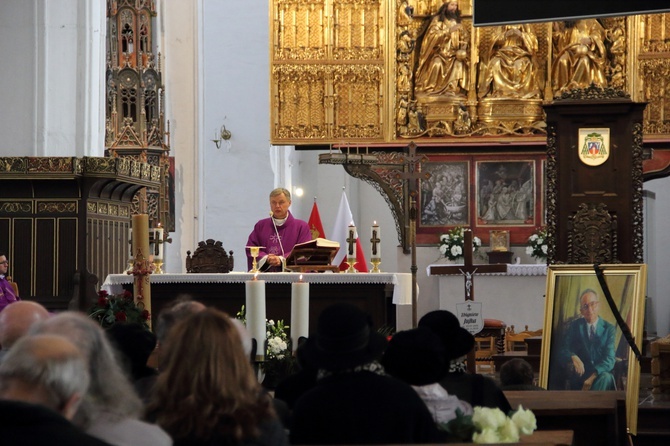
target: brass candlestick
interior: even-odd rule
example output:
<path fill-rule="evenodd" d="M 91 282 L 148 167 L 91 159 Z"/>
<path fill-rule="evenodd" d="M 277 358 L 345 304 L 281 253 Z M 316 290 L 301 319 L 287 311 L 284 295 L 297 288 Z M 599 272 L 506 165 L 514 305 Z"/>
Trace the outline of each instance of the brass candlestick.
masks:
<path fill-rule="evenodd" d="M 249 246 L 250 247 L 246 247 L 250 250 L 250 254 L 252 257 L 252 268 L 250 272 L 254 274 L 259 272 L 259 270 L 257 266 L 257 258 L 261 247 Z"/>
<path fill-rule="evenodd" d="M 154 274 L 163 274 L 162 266 L 164 262 L 163 261 L 162 259 L 155 259 L 153 262 L 155 267 Z"/>
<path fill-rule="evenodd" d="M 347 270 L 344 272 L 349 273 L 355 273 L 359 272 L 355 269 L 356 258 L 354 257 L 347 257 L 346 263 L 348 266 Z"/>
<path fill-rule="evenodd" d="M 381 264 L 381 259 L 379 258 L 372 258 L 371 261 L 371 263 L 373 267 L 371 271 L 369 272 L 374 273 L 380 273 L 381 271 L 379 268 L 380 262 Z"/>

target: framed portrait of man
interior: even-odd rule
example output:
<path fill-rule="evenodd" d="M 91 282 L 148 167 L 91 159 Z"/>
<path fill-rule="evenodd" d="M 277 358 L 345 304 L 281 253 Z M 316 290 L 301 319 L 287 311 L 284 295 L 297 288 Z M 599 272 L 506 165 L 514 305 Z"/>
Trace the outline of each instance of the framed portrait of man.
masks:
<path fill-rule="evenodd" d="M 637 412 L 639 389 L 640 365 L 629 343 L 634 338 L 637 348 L 641 349 L 644 314 L 644 301 L 646 282 L 646 264 L 609 264 L 599 266 L 612 299 L 611 304 L 599 282 L 594 265 L 550 265 L 547 272 L 547 291 L 540 371 L 540 385 L 550 390 L 568 390 L 591 391 L 624 390 L 626 394 L 628 427 L 631 433 L 636 434 Z M 624 329 L 629 329 L 628 336 Z"/>

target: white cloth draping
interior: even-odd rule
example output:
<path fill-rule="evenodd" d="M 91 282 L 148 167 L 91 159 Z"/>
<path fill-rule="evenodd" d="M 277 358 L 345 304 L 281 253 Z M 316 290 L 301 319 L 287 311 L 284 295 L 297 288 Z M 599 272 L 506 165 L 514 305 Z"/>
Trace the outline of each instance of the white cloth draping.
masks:
<path fill-rule="evenodd" d="M 269 283 L 288 283 L 299 282 L 301 274 L 304 282 L 312 284 L 332 284 L 336 283 L 347 284 L 390 284 L 394 286 L 392 302 L 397 305 L 411 305 L 411 274 L 407 273 L 329 273 L 324 273 L 263 273 L 257 277 Z M 242 283 L 253 278 L 254 274 L 241 272 L 232 272 L 221 274 L 196 273 L 180 274 L 151 274 L 150 283 Z M 126 274 L 109 274 L 100 288 L 111 294 L 119 294 L 123 292 L 123 285 L 133 284 L 133 276 Z"/>

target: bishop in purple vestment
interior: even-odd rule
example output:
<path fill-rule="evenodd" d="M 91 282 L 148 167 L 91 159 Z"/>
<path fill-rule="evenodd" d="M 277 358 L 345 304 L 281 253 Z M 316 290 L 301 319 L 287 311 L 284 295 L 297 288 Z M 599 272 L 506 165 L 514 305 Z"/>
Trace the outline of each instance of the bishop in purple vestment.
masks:
<path fill-rule="evenodd" d="M 8 271 L 8 261 L 5 254 L 0 253 L 0 311 L 2 311 L 6 306 L 19 300 L 14 291 L 14 289 L 5 276 Z"/>
<path fill-rule="evenodd" d="M 282 271 L 282 265 L 296 244 L 313 240 L 307 222 L 294 218 L 289 211 L 291 201 L 290 192 L 283 188 L 276 188 L 270 194 L 270 203 L 272 216 L 257 222 L 248 239 L 246 246 L 256 246 L 261 247 L 257 260 L 260 271 L 278 272 Z M 246 249 L 249 270 L 251 269 L 253 260 L 250 254 L 250 250 Z"/>

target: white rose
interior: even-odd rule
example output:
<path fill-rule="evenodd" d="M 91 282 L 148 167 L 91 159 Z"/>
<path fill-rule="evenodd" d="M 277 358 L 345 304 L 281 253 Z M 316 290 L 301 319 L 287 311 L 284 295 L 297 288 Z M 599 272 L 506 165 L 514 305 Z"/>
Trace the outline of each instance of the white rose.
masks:
<path fill-rule="evenodd" d="M 526 254 L 528 255 L 532 255 L 533 253 L 533 247 L 529 246 L 527 247 L 526 248 Z"/>
<path fill-rule="evenodd" d="M 520 437 L 519 430 L 518 426 L 510 419 L 506 418 L 503 425 L 498 432 L 500 436 L 500 443 L 514 443 L 518 442 Z"/>
<path fill-rule="evenodd" d="M 535 416 L 531 410 L 524 410 L 522 406 L 520 405 L 517 411 L 512 415 L 511 419 L 517 426 L 520 432 L 525 435 L 530 435 L 533 431 L 537 429 L 537 424 Z"/>
<path fill-rule="evenodd" d="M 477 237 L 474 237 L 473 240 L 473 245 L 477 247 L 481 246 L 481 239 Z"/>
<path fill-rule="evenodd" d="M 544 254 L 546 255 L 548 252 L 548 246 L 546 245 L 542 245 L 541 249 Z"/>
<path fill-rule="evenodd" d="M 532 242 L 538 239 L 538 235 L 534 234 L 530 236 L 529 241 Z"/>
<path fill-rule="evenodd" d="M 440 238 L 442 242 L 446 242 L 445 243 L 449 241 L 450 236 L 447 234 L 442 234 Z"/>
<path fill-rule="evenodd" d="M 444 255 L 446 254 L 447 250 L 447 245 L 440 245 L 439 248 L 441 254 Z"/>
<path fill-rule="evenodd" d="M 499 438 L 497 433 L 495 429 L 486 428 L 480 433 L 474 433 L 472 439 L 474 443 L 483 444 L 488 444 L 499 443 Z"/>
<path fill-rule="evenodd" d="M 461 256 L 463 252 L 461 247 L 456 245 L 455 245 L 453 246 L 452 246 L 450 251 L 452 255 L 456 257 Z"/>
<path fill-rule="evenodd" d="M 544 243 L 544 239 L 542 237 L 538 237 L 537 240 L 537 244 L 540 245 Z"/>
<path fill-rule="evenodd" d="M 475 425 L 482 429 L 490 428 L 495 430 L 502 426 L 507 418 L 505 414 L 500 409 L 496 408 L 481 407 L 475 407 L 472 420 Z"/>
<path fill-rule="evenodd" d="M 272 326 L 276 325 L 275 324 L 274 320 L 268 320 L 267 323 L 267 325 Z"/>

